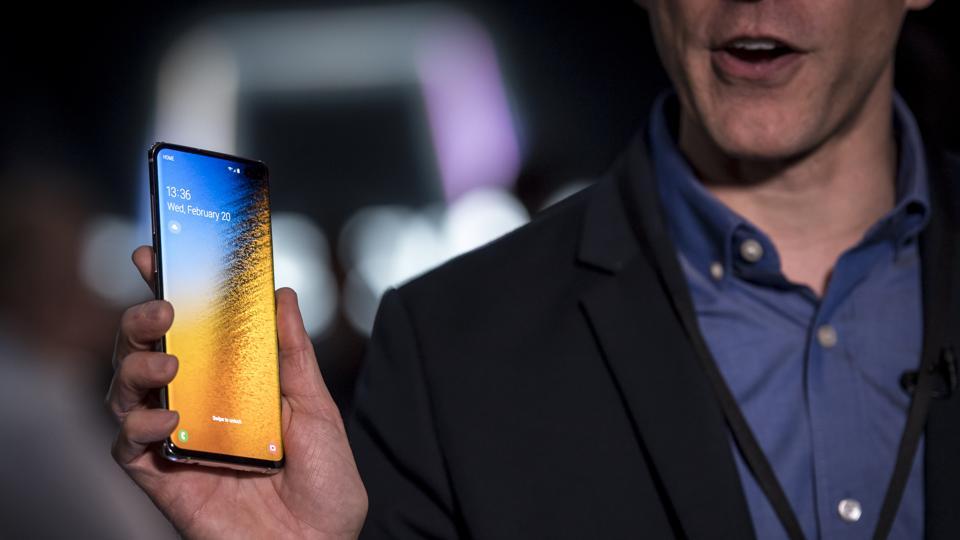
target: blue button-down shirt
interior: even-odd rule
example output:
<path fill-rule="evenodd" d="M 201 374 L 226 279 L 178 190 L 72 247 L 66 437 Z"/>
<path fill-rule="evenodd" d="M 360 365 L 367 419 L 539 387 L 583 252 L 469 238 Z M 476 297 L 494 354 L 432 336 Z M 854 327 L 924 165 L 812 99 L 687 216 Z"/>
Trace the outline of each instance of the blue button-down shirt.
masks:
<path fill-rule="evenodd" d="M 927 173 L 921 139 L 914 118 L 898 95 L 894 101 L 894 114 L 899 153 L 895 208 L 870 228 L 859 243 L 840 255 L 823 297 L 818 298 L 808 287 L 792 283 L 782 274 L 777 249 L 765 233 L 721 203 L 697 179 L 678 148 L 666 116 L 672 93 L 656 102 L 649 127 L 649 145 L 667 220 L 691 293 L 701 333 L 786 494 L 807 538 L 871 538 L 895 463 L 899 440 L 906 422 L 909 396 L 898 383 L 903 372 L 919 367 L 922 333 L 922 303 L 917 238 L 928 219 Z M 775 513 L 734 444 L 734 454 L 755 530 L 760 539 L 787 538 Z M 920 539 L 923 535 L 922 441 L 890 537 Z M 856 512 L 841 513 L 840 501 L 853 499 L 861 505 L 859 520 L 851 521 Z M 761 247 L 743 254 L 744 241 Z"/>

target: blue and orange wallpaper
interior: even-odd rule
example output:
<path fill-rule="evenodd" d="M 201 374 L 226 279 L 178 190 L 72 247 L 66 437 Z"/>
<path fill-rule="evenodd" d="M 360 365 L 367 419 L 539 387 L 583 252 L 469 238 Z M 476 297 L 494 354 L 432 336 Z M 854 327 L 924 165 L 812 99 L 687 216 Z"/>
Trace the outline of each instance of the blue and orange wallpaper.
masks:
<path fill-rule="evenodd" d="M 174 323 L 165 338 L 166 352 L 179 357 L 179 371 L 167 390 L 168 407 L 180 413 L 180 423 L 171 437 L 177 448 L 274 461 L 282 459 L 279 377 L 271 233 L 267 179 L 246 163 L 162 147 L 157 154 L 159 221 L 156 228 L 160 241 L 160 269 L 163 297 L 174 305 Z"/>

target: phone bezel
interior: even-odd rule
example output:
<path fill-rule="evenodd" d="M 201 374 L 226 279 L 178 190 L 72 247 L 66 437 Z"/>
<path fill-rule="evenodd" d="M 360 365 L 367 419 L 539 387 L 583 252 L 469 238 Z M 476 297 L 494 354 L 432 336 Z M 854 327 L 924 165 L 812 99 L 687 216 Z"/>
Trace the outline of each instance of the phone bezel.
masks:
<path fill-rule="evenodd" d="M 264 162 L 223 153 L 160 141 L 153 144 L 148 153 L 149 175 L 151 206 L 151 225 L 154 260 L 155 297 L 163 300 L 162 255 L 162 246 L 158 228 L 159 220 L 159 180 L 157 156 L 161 150 L 167 149 L 237 162 L 249 166 L 255 166 L 262 169 L 268 190 L 268 208 L 270 204 L 269 189 L 269 170 Z M 281 442 L 284 453 L 279 460 L 270 460 L 186 449 L 178 447 L 169 435 L 162 444 L 161 454 L 168 460 L 180 463 L 196 464 L 272 474 L 282 469 L 285 463 L 285 448 Z M 169 408 L 167 400 L 167 386 L 160 391 L 162 408 Z M 162 352 L 166 351 L 165 336 L 158 343 L 158 349 Z M 272 228 L 271 223 L 271 250 L 273 249 Z M 282 404 L 277 403 L 279 416 Z"/>

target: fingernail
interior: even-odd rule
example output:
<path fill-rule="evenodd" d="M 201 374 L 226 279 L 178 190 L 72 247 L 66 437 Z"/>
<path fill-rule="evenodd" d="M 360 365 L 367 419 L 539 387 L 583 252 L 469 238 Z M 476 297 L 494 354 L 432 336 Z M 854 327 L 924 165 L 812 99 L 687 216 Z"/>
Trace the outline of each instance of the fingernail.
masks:
<path fill-rule="evenodd" d="M 168 374 L 172 369 L 176 360 L 173 356 L 163 354 L 152 356 L 148 361 L 152 370 L 159 374 Z"/>
<path fill-rule="evenodd" d="M 162 307 L 159 301 L 152 301 L 149 305 L 147 315 L 150 319 L 155 321 L 160 318 Z"/>
<path fill-rule="evenodd" d="M 165 313 L 168 309 L 168 303 L 163 300 L 156 300 L 149 303 L 148 315 L 152 320 L 157 321 L 164 317 Z"/>
<path fill-rule="evenodd" d="M 168 418 L 167 423 L 168 421 L 169 430 L 172 432 L 176 427 L 179 423 L 179 415 L 177 411 L 168 411 Z"/>

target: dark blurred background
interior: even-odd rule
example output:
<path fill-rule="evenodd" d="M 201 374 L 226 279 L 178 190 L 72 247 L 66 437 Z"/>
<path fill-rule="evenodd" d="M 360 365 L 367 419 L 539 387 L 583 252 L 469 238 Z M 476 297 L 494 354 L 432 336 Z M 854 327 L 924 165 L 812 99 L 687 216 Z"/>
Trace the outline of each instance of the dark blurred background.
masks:
<path fill-rule="evenodd" d="M 608 166 L 643 121 L 653 98 L 668 84 L 654 51 L 643 11 L 632 2 L 474 1 L 424 3 L 335 1 L 293 2 L 133 2 L 114 9 L 86 4 L 57 6 L 39 1 L 6 18 L 0 132 L 0 254 L 0 432 L 4 433 L 0 496 L 0 536 L 170 537 L 170 529 L 111 463 L 108 452 L 113 430 L 101 404 L 111 374 L 110 358 L 118 317 L 124 307 L 150 297 L 128 259 L 133 247 L 149 241 L 145 152 L 152 142 L 160 139 L 263 159 L 271 167 L 277 283 L 297 288 L 325 376 L 337 402 L 347 410 L 378 297 L 385 289 L 526 222 L 541 209 L 587 185 Z M 898 52 L 897 86 L 921 121 L 926 138 L 960 151 L 960 38 L 956 37 L 957 3 L 941 0 L 925 12 L 909 15 Z"/>

